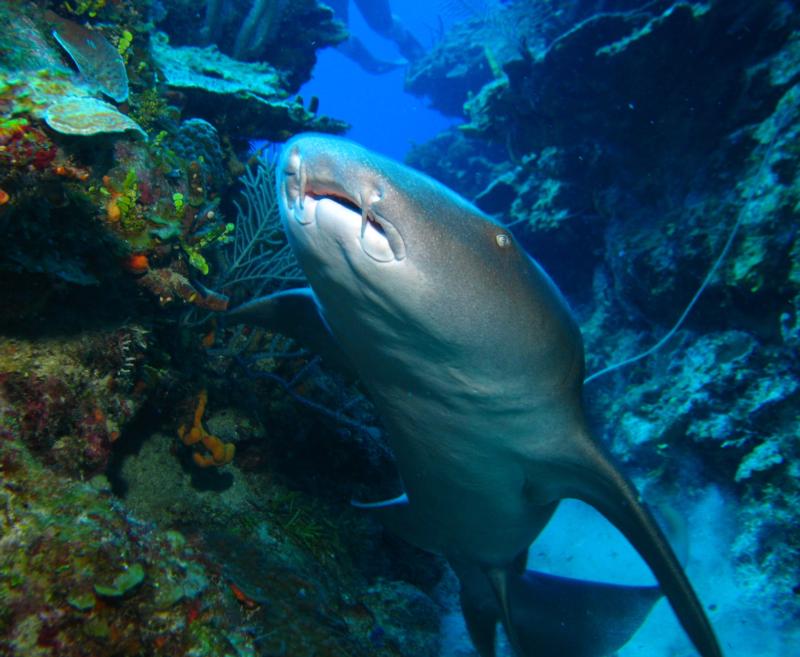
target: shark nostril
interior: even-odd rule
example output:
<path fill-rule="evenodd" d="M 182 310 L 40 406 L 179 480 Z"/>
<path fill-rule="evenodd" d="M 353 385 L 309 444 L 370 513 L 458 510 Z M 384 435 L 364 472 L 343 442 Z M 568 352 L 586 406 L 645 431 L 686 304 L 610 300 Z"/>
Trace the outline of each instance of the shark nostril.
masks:
<path fill-rule="evenodd" d="M 385 237 L 386 235 L 383 225 L 376 221 L 372 216 L 368 215 L 367 217 L 367 221 L 373 229 L 377 231 L 381 235 Z"/>
<path fill-rule="evenodd" d="M 377 262 L 390 262 L 396 259 L 394 252 L 383 228 L 379 223 L 373 220 L 368 220 L 362 230 L 361 241 L 361 246 L 365 254 Z"/>

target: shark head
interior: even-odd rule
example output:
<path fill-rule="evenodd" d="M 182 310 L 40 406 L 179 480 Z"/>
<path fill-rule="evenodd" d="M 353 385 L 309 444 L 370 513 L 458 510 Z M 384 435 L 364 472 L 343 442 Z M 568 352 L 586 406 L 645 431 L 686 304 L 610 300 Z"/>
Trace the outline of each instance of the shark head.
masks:
<path fill-rule="evenodd" d="M 563 354 L 542 343 L 543 332 L 558 340 L 567 335 L 579 345 L 578 334 L 557 290 L 506 229 L 453 192 L 427 176 L 345 139 L 308 133 L 295 138 L 285 146 L 278 168 L 278 196 L 287 235 L 332 328 L 340 340 L 381 342 L 405 357 L 435 357 L 439 363 L 462 352 L 479 353 L 487 364 L 512 373 L 520 353 Z M 542 295 L 530 295 L 532 278 L 536 286 L 545 281 Z M 580 384 L 580 365 L 570 368 L 574 385 Z M 542 326 L 543 331 L 530 332 L 531 326 Z M 563 363 L 558 363 L 559 376 L 563 376 Z M 582 363 L 582 353 L 572 356 Z M 350 353 L 359 352 L 356 343 Z"/>

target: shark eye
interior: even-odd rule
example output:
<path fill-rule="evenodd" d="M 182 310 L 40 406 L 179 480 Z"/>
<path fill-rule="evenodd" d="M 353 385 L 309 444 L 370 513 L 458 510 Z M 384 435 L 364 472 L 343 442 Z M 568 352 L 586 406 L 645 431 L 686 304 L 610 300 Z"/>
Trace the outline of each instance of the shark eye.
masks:
<path fill-rule="evenodd" d="M 505 233 L 499 233 L 495 235 L 496 244 L 501 248 L 507 248 L 511 243 L 511 239 L 509 235 Z"/>

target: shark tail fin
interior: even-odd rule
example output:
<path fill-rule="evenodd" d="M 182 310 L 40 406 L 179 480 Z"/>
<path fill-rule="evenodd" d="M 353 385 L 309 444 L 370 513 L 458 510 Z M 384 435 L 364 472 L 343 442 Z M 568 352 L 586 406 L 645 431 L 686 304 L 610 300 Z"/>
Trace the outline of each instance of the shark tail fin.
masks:
<path fill-rule="evenodd" d="M 561 577 L 528 570 L 519 572 L 518 568 L 482 570 L 476 567 L 466 569 L 453 565 L 462 583 L 461 598 L 462 610 L 471 639 L 481 657 L 495 657 L 495 640 L 496 624 L 501 621 L 517 657 L 604 657 L 613 653 L 630 640 L 662 594 L 657 586 L 625 586 Z"/>
<path fill-rule="evenodd" d="M 565 496 L 574 497 L 591 505 L 607 518 L 631 543 L 651 569 L 685 631 L 702 657 L 722 657 L 722 652 L 706 614 L 676 555 L 664 534 L 634 488 L 618 471 L 597 446 L 591 443 L 590 465 L 583 466 L 577 479 L 580 483 Z"/>

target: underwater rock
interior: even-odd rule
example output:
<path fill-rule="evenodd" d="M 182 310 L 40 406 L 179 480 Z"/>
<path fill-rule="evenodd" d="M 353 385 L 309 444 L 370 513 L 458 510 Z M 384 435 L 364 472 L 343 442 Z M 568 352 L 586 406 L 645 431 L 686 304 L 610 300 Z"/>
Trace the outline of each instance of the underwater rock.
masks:
<path fill-rule="evenodd" d="M 726 451 L 710 465 L 716 469 L 714 477 L 741 482 L 761 471 L 781 465 L 783 461 L 774 459 L 774 451 L 791 432 L 792 420 L 778 421 L 793 404 L 800 390 L 800 383 L 794 379 L 792 364 L 775 358 L 776 353 L 745 331 L 729 331 L 720 333 L 707 333 L 686 341 L 679 353 L 657 357 L 659 366 L 668 368 L 660 376 L 634 384 L 627 393 L 625 401 L 612 404 L 613 409 L 626 406 L 619 419 L 621 430 L 614 439 L 614 451 L 625 460 L 635 459 L 640 465 L 653 458 L 653 468 L 666 450 L 693 442 L 707 448 L 712 442 Z M 762 433 L 767 421 L 771 426 L 771 438 Z M 664 378 L 670 379 L 671 385 L 662 392 Z M 653 450 L 653 443 L 665 444 L 664 448 Z M 769 444 L 769 457 L 763 452 L 765 444 Z"/>
<path fill-rule="evenodd" d="M 370 588 L 366 599 L 376 616 L 377 626 L 371 637 L 377 649 L 390 647 L 404 657 L 437 657 L 439 653 L 439 635 L 441 611 L 437 605 L 424 593 L 408 583 L 380 580 Z"/>
<path fill-rule="evenodd" d="M 425 595 L 407 583 L 385 579 L 375 586 L 366 581 L 359 563 L 364 554 L 364 547 L 374 529 L 368 520 L 342 500 L 334 501 L 292 490 L 276 480 L 280 472 L 256 468 L 240 469 L 234 461 L 224 472 L 195 468 L 185 454 L 173 457 L 178 438 L 157 433 L 146 437 L 114 467 L 116 487 L 124 492 L 123 502 L 137 517 L 166 526 L 181 527 L 196 545 L 199 534 L 210 558 L 221 564 L 222 577 L 248 618 L 248 627 L 266 627 L 257 640 L 265 654 L 279 653 L 283 648 L 288 654 L 311 657 L 325 650 L 360 657 L 381 654 L 404 656 L 431 654 L 437 644 L 438 608 Z M 410 562 L 408 568 L 420 565 Z"/>
<path fill-rule="evenodd" d="M 154 433 L 145 440 L 141 437 L 134 454 L 121 452 L 113 466 L 111 479 L 116 489 L 124 491 L 125 506 L 139 518 L 157 523 L 161 526 L 189 530 L 200 526 L 210 528 L 229 523 L 246 523 L 245 517 L 249 512 L 250 502 L 256 497 L 242 476 L 231 475 L 231 466 L 218 470 L 201 470 L 193 466 L 188 448 L 180 453 L 186 458 L 182 461 L 174 456 L 177 449 L 184 450 L 177 436 Z M 152 482 L 158 480 L 160 485 L 153 487 Z"/>
<path fill-rule="evenodd" d="M 405 82 L 406 89 L 416 95 L 429 97 L 433 107 L 447 115 L 464 116 L 464 103 L 486 85 L 504 78 L 503 64 L 525 52 L 539 52 L 556 36 L 562 33 L 569 21 L 575 21 L 586 9 L 576 6 L 584 3 L 566 3 L 567 6 L 555 8 L 551 2 L 511 2 L 464 3 L 472 15 L 449 30 L 431 50 L 409 67 Z"/>
<path fill-rule="evenodd" d="M 480 23 L 477 19 L 472 22 L 456 27 L 448 33 L 446 45 L 439 44 L 411 66 L 407 74 L 405 85 L 407 90 L 417 95 L 429 97 L 434 107 L 446 115 L 453 116 L 463 116 L 463 105 L 470 93 L 478 91 L 493 78 L 494 73 L 492 69 L 487 50 L 475 36 Z"/>
<path fill-rule="evenodd" d="M 270 64 L 240 62 L 219 52 L 213 45 L 203 48 L 189 46 L 175 47 L 170 45 L 166 35 L 160 34 L 153 39 L 153 52 L 156 62 L 163 72 L 167 85 L 184 95 L 186 112 L 215 123 L 221 115 L 226 117 L 226 122 L 236 126 L 238 135 L 255 135 L 268 140 L 284 140 L 293 134 L 305 130 L 340 133 L 348 127 L 342 122 L 324 117 L 317 117 L 298 102 L 285 99 L 287 95 L 278 72 Z M 231 139 L 237 139 L 237 135 L 231 135 Z"/>
<path fill-rule="evenodd" d="M 796 476 L 800 454 L 797 443 L 798 420 L 794 410 L 800 397 L 796 358 L 788 358 L 777 347 L 762 343 L 743 330 L 684 337 L 680 347 L 655 356 L 633 376 L 620 377 L 618 383 L 593 390 L 591 405 L 612 419 L 605 432 L 617 456 L 650 475 L 650 483 L 694 489 L 703 480 L 717 481 L 734 491 L 739 501 L 739 530 L 733 555 L 737 566 L 748 572 L 747 581 L 756 581 L 751 592 L 764 604 L 796 614 L 796 600 L 792 590 L 796 583 L 797 546 L 800 542 L 794 501 L 800 500 L 800 479 Z"/>
<path fill-rule="evenodd" d="M 170 41 L 179 46 L 215 45 L 221 52 L 236 59 L 247 61 L 266 62 L 278 70 L 287 90 L 294 93 L 310 78 L 318 49 L 333 46 L 345 40 L 348 36 L 344 25 L 334 17 L 333 9 L 318 0 L 295 0 L 288 2 L 281 0 L 247 0 L 243 2 L 224 2 L 220 0 L 207 0 L 199 5 L 193 0 L 162 0 L 163 12 L 157 18 L 158 28 L 169 35 Z"/>
<path fill-rule="evenodd" d="M 787 252 L 786 236 L 768 238 L 770 207 L 791 207 L 786 194 L 773 187 L 768 199 L 754 196 L 768 174 L 761 166 L 734 173 L 726 171 L 747 161 L 742 156 L 753 136 L 764 145 L 756 157 L 764 157 L 769 141 L 747 127 L 767 120 L 777 102 L 785 106 L 774 117 L 793 112 L 793 101 L 779 101 L 799 77 L 792 55 L 798 47 L 791 35 L 792 20 L 780 6 L 725 3 L 699 4 L 662 2 L 585 18 L 541 50 L 527 49 L 499 61 L 503 74 L 490 81 L 466 104 L 471 123 L 460 128 L 471 136 L 489 140 L 505 153 L 488 156 L 493 163 L 511 159 L 518 167 L 511 179 L 506 168 L 480 191 L 463 183 L 476 174 L 473 163 L 490 152 L 486 147 L 445 177 L 447 182 L 508 223 L 518 222 L 529 236 L 527 245 L 566 293 L 585 303 L 594 270 L 607 257 L 624 287 L 631 286 L 636 300 L 652 319 L 670 308 L 663 296 L 693 287 L 686 278 L 703 261 L 710 264 L 726 239 L 718 221 L 711 227 L 703 221 L 709 216 L 730 217 L 735 203 L 725 204 L 726 190 L 715 186 L 716 201 L 706 202 L 717 179 L 729 176 L 753 181 L 741 190 L 751 208 L 740 212 L 762 227 L 748 230 L 744 248 L 733 275 L 758 291 L 763 281 L 783 274 L 767 271 L 770 260 L 761 257 L 771 249 Z M 611 215 L 654 216 L 668 234 L 679 226 L 689 239 L 680 254 L 646 221 L 609 221 Z M 633 244 L 623 259 L 602 251 L 601 236 L 610 222 L 606 242 Z M 559 253 L 576 246 L 592 258 L 579 269 L 569 265 Z M 678 41 L 693 44 L 673 57 L 668 48 Z M 442 173 L 433 156 L 425 157 L 430 173 Z M 641 258 L 651 260 L 645 268 L 654 276 L 643 278 Z M 528 33 L 520 26 L 516 36 L 527 43 Z M 661 180 L 669 180 L 669 192 L 657 186 Z M 790 143 L 792 131 L 781 136 L 781 143 Z M 715 234 L 714 245 L 708 245 L 708 233 Z M 784 147 L 772 148 L 775 160 Z M 437 80 L 444 85 L 445 72 Z"/>
<path fill-rule="evenodd" d="M 15 427 L 15 435 L 24 442 L 45 462 L 56 466 L 60 471 L 75 475 L 100 473 L 107 464 L 113 444 L 118 440 L 126 424 L 141 406 L 143 399 L 135 390 L 137 373 L 148 349 L 147 331 L 140 326 L 132 325 L 109 331 L 87 331 L 75 336 L 35 340 L 3 338 L 0 342 L 0 392 L 6 404 L 4 415 L 6 426 Z"/>
<path fill-rule="evenodd" d="M 64 478 L 43 467 L 21 443 L 14 418 L 8 414 L 10 401 L 0 389 L 0 452 L 4 483 L 0 499 L 9 512 L 0 519 L 0 600 L 0 651 L 6 657 L 24 657 L 46 653 L 69 657 L 85 655 L 199 654 L 214 657 L 235 654 L 237 649 L 254 651 L 253 638 L 238 625 L 237 604 L 227 587 L 213 574 L 217 567 L 175 531 L 165 532 L 131 518 L 109 494 L 79 481 Z"/>
<path fill-rule="evenodd" d="M 234 407 L 230 407 L 217 410 L 207 418 L 206 423 L 208 431 L 227 443 L 236 443 L 246 440 L 263 440 L 266 435 L 265 429 L 247 415 Z"/>
<path fill-rule="evenodd" d="M 405 160 L 407 164 L 425 172 L 473 201 L 485 193 L 494 182 L 507 175 L 516 165 L 508 159 L 504 146 L 482 142 L 469 138 L 456 128 L 452 128 L 443 132 L 427 142 L 413 146 Z M 488 207 L 478 206 L 491 215 L 504 211 L 511 203 L 512 198 L 505 198 L 506 202 L 499 207 L 493 204 Z"/>
<path fill-rule="evenodd" d="M 638 11 L 601 14 L 587 19 L 548 45 L 541 55 L 528 50 L 502 64 L 504 75 L 484 88 L 465 106 L 470 121 L 463 129 L 506 143 L 510 138 L 517 154 L 551 145 L 570 146 L 592 138 L 603 146 L 630 150 L 629 156 L 640 158 L 643 166 L 653 169 L 655 155 L 660 158 L 688 150 L 699 152 L 716 147 L 723 135 L 761 115 L 777 97 L 781 86 L 765 87 L 756 67 L 748 77 L 739 73 L 778 50 L 790 31 L 788 20 L 777 5 L 754 6 L 750 3 L 653 3 Z M 665 46 L 680 41 L 685 47 L 666 55 Z M 748 31 L 737 32 L 735 26 L 747 17 Z M 711 53 L 738 52 L 738 57 L 715 57 Z M 721 114 L 718 100 L 733 106 Z"/>
<path fill-rule="evenodd" d="M 220 52 L 216 47 L 172 46 L 165 34 L 160 33 L 153 36 L 152 45 L 156 62 L 163 73 L 166 81 L 171 87 L 186 89 L 201 89 L 211 93 L 222 95 L 231 94 L 251 95 L 265 99 L 282 99 L 287 95 L 282 89 L 279 76 L 275 68 L 266 63 L 249 63 L 236 60 Z"/>

